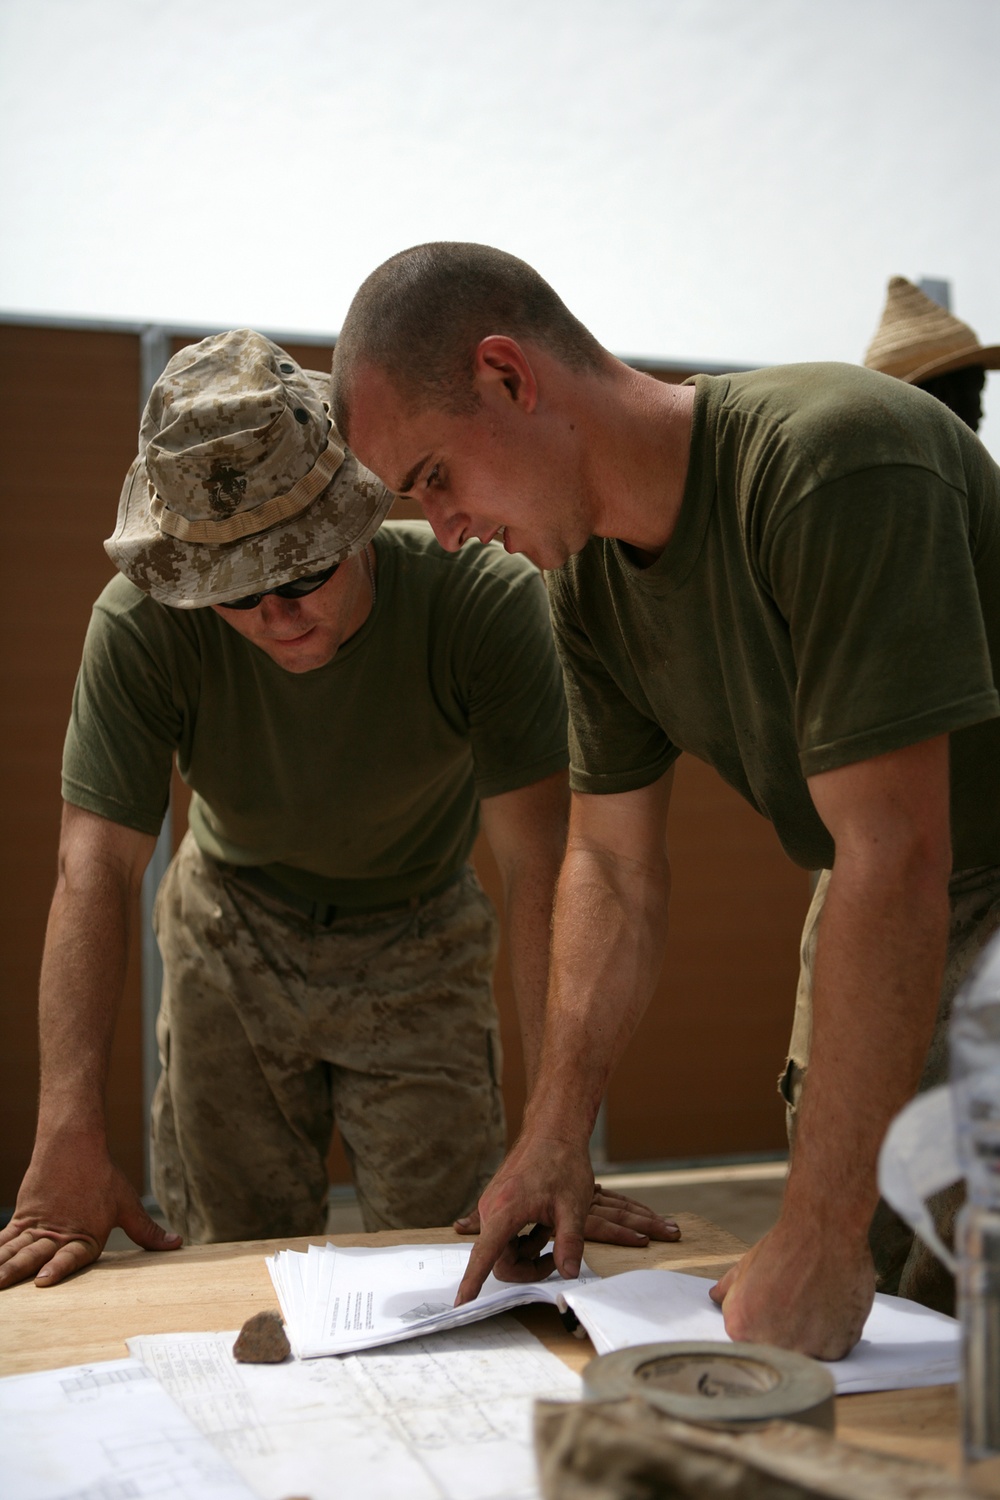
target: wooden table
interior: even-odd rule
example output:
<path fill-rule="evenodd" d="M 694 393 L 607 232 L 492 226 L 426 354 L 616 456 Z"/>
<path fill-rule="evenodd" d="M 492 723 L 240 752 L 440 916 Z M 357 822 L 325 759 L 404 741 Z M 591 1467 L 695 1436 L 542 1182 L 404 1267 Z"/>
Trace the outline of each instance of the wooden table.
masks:
<path fill-rule="evenodd" d="M 303 1249 L 310 1243 L 325 1243 L 322 1237 L 315 1240 L 257 1241 L 194 1247 L 158 1254 L 137 1250 L 106 1253 L 95 1266 L 57 1286 L 41 1290 L 30 1283 L 0 1292 L 0 1376 L 125 1356 L 125 1338 L 139 1334 L 237 1329 L 253 1313 L 278 1304 L 263 1258 L 281 1248 Z M 960 1465 L 955 1388 L 946 1386 L 841 1397 L 837 1402 L 837 1434 L 848 1443 L 941 1465 L 957 1474 Z M 718 1278 L 746 1248 L 739 1240 L 695 1215 L 677 1213 L 683 1240 L 636 1250 L 588 1244 L 586 1260 L 602 1276 L 655 1266 Z M 553 1307 L 540 1305 L 518 1310 L 516 1315 L 544 1344 L 577 1371 L 595 1353 L 589 1340 L 568 1335 Z M 450 1242 L 460 1239 L 451 1229 L 332 1236 L 337 1245 Z"/>

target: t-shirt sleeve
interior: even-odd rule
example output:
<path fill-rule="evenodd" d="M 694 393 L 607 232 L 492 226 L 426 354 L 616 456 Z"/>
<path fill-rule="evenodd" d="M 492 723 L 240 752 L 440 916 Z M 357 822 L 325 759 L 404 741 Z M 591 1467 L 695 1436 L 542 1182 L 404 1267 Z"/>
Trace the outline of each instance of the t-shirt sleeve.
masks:
<path fill-rule="evenodd" d="M 1000 711 L 970 548 L 967 497 L 939 477 L 918 467 L 897 466 L 839 480 L 812 492 L 773 528 L 761 550 L 765 582 L 788 626 L 796 670 L 795 731 L 803 775 L 809 776 L 872 757 L 997 716 Z"/>
<path fill-rule="evenodd" d="M 569 718 L 570 783 L 573 790 L 592 794 L 608 794 L 636 790 L 653 783 L 674 763 L 680 752 L 659 724 L 623 688 L 606 666 L 583 624 L 564 570 L 546 575 L 553 631 L 563 671 Z M 637 683 L 636 699 L 641 698 Z"/>
<path fill-rule="evenodd" d="M 564 769 L 568 762 L 565 698 L 549 620 L 544 585 L 536 569 L 526 570 L 517 578 L 473 591 L 470 602 L 472 617 L 461 627 L 465 643 L 470 649 L 465 690 L 476 790 L 481 798 L 512 791 Z"/>
<path fill-rule="evenodd" d="M 173 752 L 178 742 L 180 717 L 172 698 L 170 682 L 149 643 L 130 615 L 108 606 L 103 594 L 94 606 L 76 684 L 63 754 L 62 794 L 65 801 L 144 833 L 158 835 L 168 803 Z"/>

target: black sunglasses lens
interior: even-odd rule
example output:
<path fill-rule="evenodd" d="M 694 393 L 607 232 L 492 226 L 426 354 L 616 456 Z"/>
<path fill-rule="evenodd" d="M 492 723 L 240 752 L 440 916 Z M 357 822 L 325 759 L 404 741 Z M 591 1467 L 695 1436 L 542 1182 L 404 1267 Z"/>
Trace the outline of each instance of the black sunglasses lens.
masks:
<path fill-rule="evenodd" d="M 257 607 L 266 595 L 272 594 L 282 598 L 291 599 L 301 598 L 317 590 L 334 575 L 340 563 L 335 563 L 319 572 L 302 576 L 277 587 L 230 601 L 220 603 L 220 607 L 233 610 L 249 610 Z"/>
<path fill-rule="evenodd" d="M 335 563 L 330 567 L 319 572 L 300 577 L 269 591 L 283 598 L 296 598 L 305 596 L 319 589 L 333 574 L 339 565 Z"/>

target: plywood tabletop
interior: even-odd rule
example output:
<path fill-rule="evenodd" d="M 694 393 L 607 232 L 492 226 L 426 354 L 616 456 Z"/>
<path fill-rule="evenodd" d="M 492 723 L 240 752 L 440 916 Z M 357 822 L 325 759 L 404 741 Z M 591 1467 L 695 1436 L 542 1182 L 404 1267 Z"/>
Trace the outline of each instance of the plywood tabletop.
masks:
<path fill-rule="evenodd" d="M 139 1334 L 236 1330 L 253 1313 L 278 1306 L 264 1258 L 280 1249 L 303 1249 L 310 1244 L 364 1245 L 455 1242 L 463 1238 L 449 1228 L 184 1247 L 174 1252 L 150 1253 L 138 1249 L 105 1253 L 94 1266 L 54 1287 L 40 1289 L 29 1283 L 0 1292 L 0 1376 L 126 1356 L 126 1339 Z M 841 1397 L 837 1403 L 837 1436 L 856 1445 L 958 1469 L 957 1411 L 954 1387 L 932 1388 Z M 639 1250 L 588 1243 L 585 1256 L 596 1273 L 606 1276 L 637 1269 L 672 1269 L 718 1279 L 746 1248 L 738 1239 L 696 1215 L 677 1213 L 683 1239 Z M 540 1305 L 518 1310 L 516 1315 L 542 1342 L 574 1369 L 580 1370 L 595 1353 L 589 1340 L 568 1335 L 554 1307 Z"/>

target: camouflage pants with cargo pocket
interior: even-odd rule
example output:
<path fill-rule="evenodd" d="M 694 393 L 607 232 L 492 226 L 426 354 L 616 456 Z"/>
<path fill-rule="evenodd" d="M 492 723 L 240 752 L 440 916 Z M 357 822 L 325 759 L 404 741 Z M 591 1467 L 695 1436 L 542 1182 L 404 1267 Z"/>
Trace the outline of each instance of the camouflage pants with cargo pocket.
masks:
<path fill-rule="evenodd" d="M 948 1032 L 953 998 L 988 941 L 1000 930 L 1000 867 L 988 866 L 955 873 L 949 886 L 951 916 L 946 960 L 935 1027 L 919 1088 L 920 1092 L 947 1082 L 949 1070 Z M 884 1200 L 879 1200 L 869 1233 L 878 1291 L 907 1297 L 943 1312 L 955 1313 L 954 1280 L 936 1256 Z M 795 1015 L 787 1065 L 778 1085 L 786 1104 L 789 1138 L 794 1150 L 795 1117 L 807 1073 L 812 1034 L 812 979 L 817 937 L 831 872 L 822 872 L 804 925 Z M 964 1183 L 937 1193 L 929 1202 L 936 1227 L 947 1246 L 953 1243 L 955 1217 L 964 1197 Z"/>
<path fill-rule="evenodd" d="M 498 1022 L 490 985 L 498 938 L 495 912 L 469 866 L 445 890 L 401 907 L 319 919 L 301 912 L 201 852 L 188 833 L 160 888 L 154 920 L 166 972 L 157 1031 L 162 1071 L 152 1110 L 153 1188 L 170 1225 L 195 1242 L 318 1234 L 324 1230 L 328 1184 L 325 1162 L 335 1123 L 349 1157 L 366 1230 L 442 1225 L 471 1208 L 503 1156 L 504 1137 Z"/>

